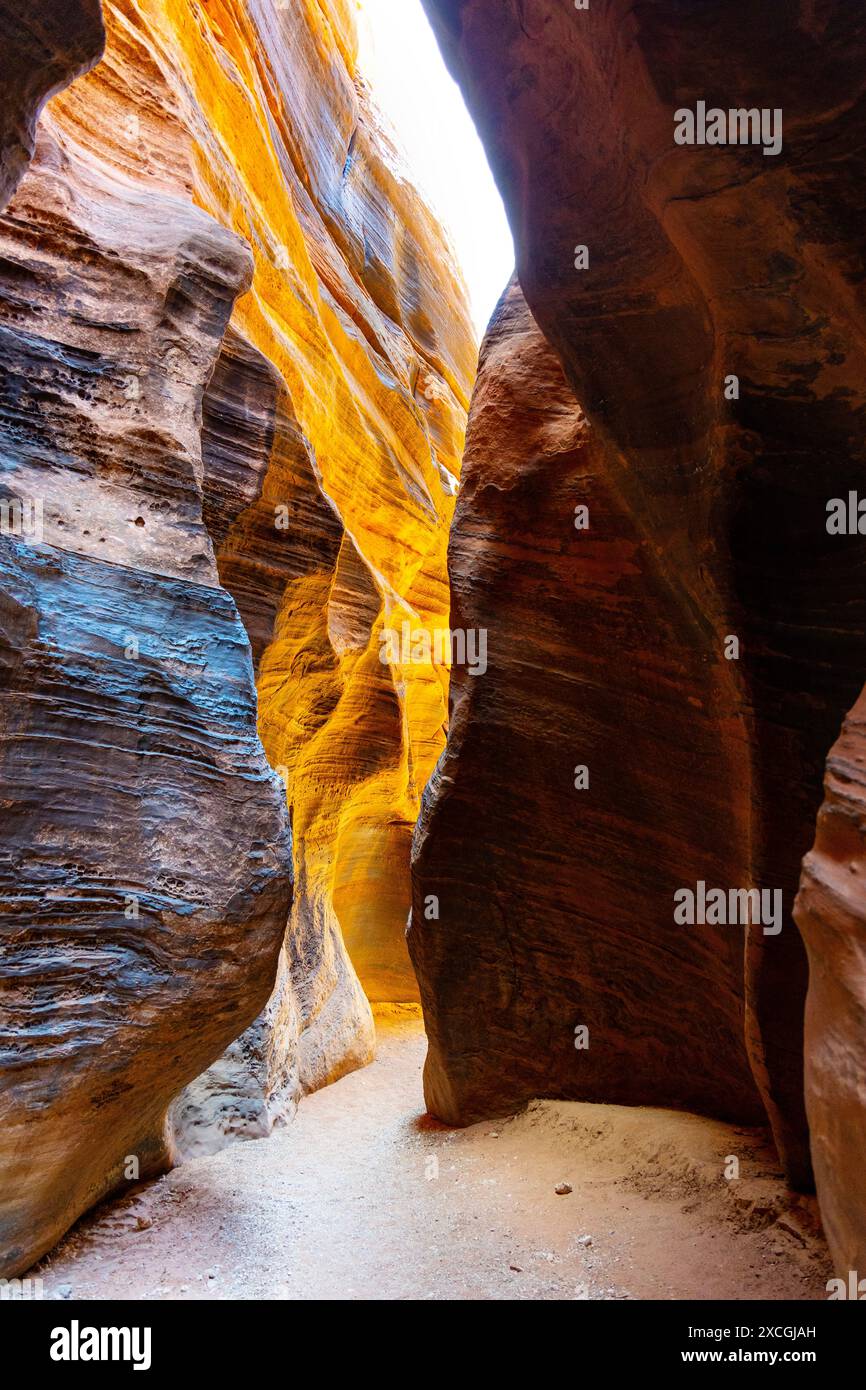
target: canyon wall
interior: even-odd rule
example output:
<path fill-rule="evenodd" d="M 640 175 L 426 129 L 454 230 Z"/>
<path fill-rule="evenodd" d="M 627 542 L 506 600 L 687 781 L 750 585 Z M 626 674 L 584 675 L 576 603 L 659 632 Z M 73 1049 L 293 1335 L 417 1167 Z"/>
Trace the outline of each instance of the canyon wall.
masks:
<path fill-rule="evenodd" d="M 827 500 L 847 496 L 863 477 L 866 340 L 863 321 L 866 27 L 855 8 L 834 0 L 809 5 L 594 1 L 586 11 L 562 0 L 424 0 L 447 60 L 477 121 L 516 234 L 519 282 L 503 300 L 484 346 L 450 551 L 453 625 L 488 628 L 488 673 L 454 670 L 448 747 L 428 790 L 416 838 L 411 946 L 431 1038 L 424 1086 L 433 1113 L 459 1124 L 510 1109 L 535 1095 L 689 1107 L 750 1123 L 766 1110 L 791 1183 L 808 1187 L 811 1174 L 802 1077 L 806 955 L 791 915 L 802 857 L 813 840 L 825 756 L 866 674 L 865 538 L 827 533 Z M 675 112 L 699 104 L 782 112 L 783 146 L 677 144 Z M 750 925 L 677 922 L 675 893 L 765 889 L 768 917 Z M 851 978 L 843 1022 L 851 1076 L 864 1051 Z M 829 1015 L 828 997 L 810 1005 L 812 1040 Z"/>
<path fill-rule="evenodd" d="M 0 31 L 4 39 L 0 56 L 0 89 L 3 99 L 0 109 L 0 211 L 5 206 L 33 154 L 36 124 L 42 108 L 49 97 L 92 66 L 102 54 L 105 39 L 100 0 L 70 0 L 63 5 L 51 0 L 31 0 L 25 7 L 17 0 L 3 0 L 0 4 Z"/>
<path fill-rule="evenodd" d="M 220 586 L 213 549 L 203 521 L 200 401 L 236 297 L 251 283 L 251 255 L 242 241 L 189 202 L 136 186 L 77 154 L 45 123 L 36 157 L 0 223 L 3 491 L 43 509 L 39 524 L 2 538 L 3 1007 L 0 1243 L 4 1266 L 24 1267 L 54 1241 L 80 1212 L 125 1178 L 145 1176 L 169 1161 L 164 1112 L 170 1099 L 255 1018 L 269 997 L 290 903 L 291 860 L 284 797 L 256 734 L 256 703 L 249 644 L 233 600 Z"/>
<path fill-rule="evenodd" d="M 806 1100 L 814 1165 L 824 1227 L 837 1270 L 843 1275 L 866 1268 L 866 1186 L 863 1181 L 863 1156 L 866 1151 L 866 1065 L 864 1061 L 864 1020 L 866 1016 L 866 717 L 866 691 L 849 714 L 827 761 L 826 799 L 819 815 L 815 845 L 805 860 L 794 914 L 808 950 L 810 975 L 805 1024 L 805 1062 Z"/>
<path fill-rule="evenodd" d="M 20 510 L 0 539 L 2 634 L 3 1097 L 0 1130 L 0 1265 L 7 1274 L 28 1266 L 84 1209 L 120 1183 L 285 1119 L 299 1095 L 370 1059 L 374 1037 L 368 998 L 411 998 L 416 990 L 403 939 L 410 898 L 409 846 L 421 790 L 443 746 L 448 672 L 441 665 L 379 660 L 385 629 L 447 624 L 445 553 L 476 351 L 462 283 L 440 229 L 407 180 L 357 71 L 352 8 L 346 1 L 120 0 L 103 6 L 108 42 L 100 65 L 54 98 L 40 120 L 32 162 L 0 221 L 3 495 Z M 45 78 L 5 72 L 10 91 L 43 95 L 96 59 L 103 38 L 96 6 L 45 6 Z M 4 167 L 16 173 L 37 111 L 20 99 Z M 73 34 L 51 47 L 61 11 Z"/>

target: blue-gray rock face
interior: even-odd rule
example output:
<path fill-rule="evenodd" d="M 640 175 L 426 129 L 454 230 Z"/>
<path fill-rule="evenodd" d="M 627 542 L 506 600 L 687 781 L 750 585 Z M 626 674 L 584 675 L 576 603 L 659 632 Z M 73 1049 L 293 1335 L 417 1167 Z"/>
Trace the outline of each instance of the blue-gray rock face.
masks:
<path fill-rule="evenodd" d="M 201 453 L 201 404 L 235 299 L 250 281 L 249 248 L 202 211 L 168 193 L 148 197 L 56 140 L 47 121 L 35 159 L 0 224 L 0 496 L 6 503 L 0 547 L 0 777 L 3 789 L 0 888 L 3 1008 L 0 1029 L 0 1269 L 10 1274 L 29 1266 L 103 1193 L 167 1164 L 173 1144 L 165 1116 L 172 1100 L 257 1018 L 271 993 L 291 900 L 291 854 L 284 786 L 269 767 L 256 732 L 257 708 L 250 643 L 233 598 L 220 586 L 212 542 L 203 518 L 206 479 Z"/>

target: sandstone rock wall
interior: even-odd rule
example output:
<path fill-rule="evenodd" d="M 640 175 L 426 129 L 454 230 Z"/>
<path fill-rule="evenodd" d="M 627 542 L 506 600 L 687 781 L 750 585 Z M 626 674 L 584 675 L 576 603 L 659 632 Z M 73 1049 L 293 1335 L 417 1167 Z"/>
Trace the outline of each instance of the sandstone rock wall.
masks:
<path fill-rule="evenodd" d="M 866 1150 L 866 1068 L 864 1064 L 864 1020 L 866 1016 L 866 884 L 864 789 L 866 695 L 861 694 L 828 758 L 825 801 L 819 815 L 815 845 L 805 859 L 795 915 L 808 950 L 810 973 L 805 1022 L 806 1099 L 812 1152 L 823 1223 L 837 1270 L 843 1277 L 866 1266 L 866 1189 L 863 1182 L 863 1155 Z"/>
<path fill-rule="evenodd" d="M 45 101 L 69 82 L 92 66 L 101 56 L 105 39 L 100 0 L 71 0 L 61 5 L 54 0 L 31 0 L 24 6 L 17 0 L 3 0 L 0 4 L 0 31 L 3 41 L 0 57 L 0 88 L 3 98 L 0 108 L 0 210 L 5 206 L 33 153 L 36 123 Z"/>
<path fill-rule="evenodd" d="M 246 620 L 270 591 L 277 629 L 256 631 L 261 734 L 271 763 L 289 776 L 294 820 L 298 890 L 293 920 L 295 936 L 329 940 L 323 967 L 341 975 L 342 934 L 371 998 L 413 997 L 416 988 L 403 941 L 409 905 L 408 852 L 421 792 L 444 739 L 447 672 L 429 665 L 393 670 L 379 662 L 379 633 L 385 622 L 430 628 L 447 622 L 445 550 L 475 354 L 463 287 L 438 227 L 400 171 L 356 68 L 350 5 L 253 1 L 248 4 L 106 6 L 110 37 L 106 58 L 92 78 L 71 88 L 57 116 L 105 143 L 130 119 L 137 136 L 109 149 L 114 163 L 135 163 L 149 182 L 177 174 L 178 162 L 166 158 L 166 110 L 173 112 L 190 145 L 183 176 L 192 198 L 251 244 L 255 263 L 252 290 L 238 304 L 232 326 L 275 367 L 284 385 L 263 495 L 228 537 L 224 566 L 229 588 L 244 568 L 247 588 L 237 596 Z M 335 1038 L 334 1048 L 310 1048 L 311 1085 L 333 1073 L 326 1055 L 344 1045 Z M 306 489 L 327 538 L 324 551 L 297 524 L 310 520 Z M 285 527 L 262 548 L 260 525 L 280 509 Z M 326 983 L 308 1006 L 326 1032 Z M 336 534 L 342 538 L 336 561 L 329 547 Z"/>
<path fill-rule="evenodd" d="M 291 857 L 284 797 L 257 737 L 255 687 L 247 637 L 231 597 L 220 586 L 211 542 L 203 522 L 200 402 L 237 294 L 251 282 L 251 255 L 240 239 L 186 200 L 143 190 L 81 156 L 49 122 L 40 134 L 38 155 L 1 221 L 2 492 L 42 506 L 41 527 L 2 537 L 2 992 L 3 998 L 0 1246 L 3 1268 L 23 1268 L 52 1244 L 80 1212 L 125 1178 L 145 1176 L 169 1161 L 165 1114 L 169 1100 L 253 1020 L 270 993 L 290 902 Z"/>
<path fill-rule="evenodd" d="M 811 842 L 825 755 L 866 671 L 863 537 L 828 536 L 826 502 L 859 485 L 864 463 L 864 23 L 856 8 L 833 0 L 817 5 L 595 3 L 585 12 L 561 0 L 424 0 L 484 138 L 516 232 L 520 287 L 543 336 L 555 352 L 588 429 L 580 463 L 547 456 L 548 439 L 574 416 L 575 403 L 526 391 L 519 362 L 508 379 L 508 308 L 494 327 L 472 414 L 467 481 L 452 535 L 453 612 L 489 626 L 489 672 L 482 680 L 456 673 L 450 744 L 422 816 L 410 944 L 432 1029 L 427 1092 L 437 1114 L 464 1121 L 540 1094 L 684 1104 L 751 1120 L 759 1092 L 792 1182 L 810 1181 L 802 1083 L 803 949 L 790 915 L 802 856 Z M 742 971 L 743 928 L 673 927 L 673 893 L 696 884 L 781 891 L 785 918 L 778 936 L 750 928 Z M 783 111 L 783 151 L 767 157 L 760 146 L 677 146 L 674 112 L 706 104 Z M 448 898 L 449 871 L 467 888 L 468 906 Z M 590 1026 L 590 1050 L 575 1050 L 570 1037 L 576 1025 Z M 575 532 L 571 513 L 588 502 L 591 529 Z M 442 893 L 441 921 L 424 917 L 425 901 Z M 575 765 L 589 765 L 590 788 L 574 790 Z M 739 660 L 725 660 L 726 637 L 739 638 Z"/>
<path fill-rule="evenodd" d="M 430 1046 L 425 1091 L 433 1113 L 460 1124 L 507 1110 L 537 1094 L 560 1094 L 595 1101 L 678 1106 L 754 1122 L 762 1112 L 744 1046 L 743 935 L 715 926 L 688 934 L 673 922 L 673 887 L 703 877 L 712 882 L 736 881 L 748 829 L 729 808 L 745 775 L 746 740 L 730 716 L 731 684 L 723 665 L 707 663 L 657 565 L 647 562 L 640 524 L 619 492 L 606 445 L 578 404 L 559 363 L 514 283 L 500 305 L 483 348 L 449 556 L 453 627 L 488 630 L 488 671 L 478 677 L 455 668 L 448 745 L 427 794 L 416 838 L 416 896 L 409 942 L 422 988 Z M 591 530 L 579 535 L 572 524 L 576 497 L 590 508 Z M 712 769 L 698 801 L 690 793 L 695 766 Z M 588 767 L 589 787 L 575 789 L 576 767 Z M 589 1028 L 589 1049 L 576 1049 L 576 1028 Z M 425 903 L 436 898 L 440 919 L 427 921 Z"/>
<path fill-rule="evenodd" d="M 447 669 L 379 661 L 384 626 L 447 624 L 445 550 L 475 356 L 464 291 L 439 227 L 407 182 L 356 70 L 352 7 L 344 2 L 121 0 L 103 5 L 108 36 L 104 61 L 52 102 L 41 120 L 35 157 L 1 223 L 3 493 L 43 504 L 43 533 L 0 537 L 3 605 L 4 913 L 0 1262 L 6 1272 L 26 1267 L 91 1203 L 127 1177 L 129 1155 L 142 1173 L 284 1120 L 300 1094 L 371 1058 L 370 1008 L 349 951 L 372 998 L 410 998 L 415 988 L 403 937 L 409 904 L 409 842 L 422 788 L 444 742 Z"/>

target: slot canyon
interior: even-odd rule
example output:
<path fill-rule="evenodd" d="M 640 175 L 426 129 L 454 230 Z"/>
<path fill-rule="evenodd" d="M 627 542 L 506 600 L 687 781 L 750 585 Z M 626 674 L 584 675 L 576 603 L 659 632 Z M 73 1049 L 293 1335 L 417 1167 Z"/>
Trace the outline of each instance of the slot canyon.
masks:
<path fill-rule="evenodd" d="M 474 123 L 509 221 L 516 263 L 480 342 L 459 250 L 412 170 L 366 76 L 353 0 L 0 0 L 0 770 L 0 1272 L 4 1289 L 35 1279 L 49 1300 L 789 1300 L 866 1296 L 866 1070 L 866 523 L 859 512 L 866 448 L 866 16 L 849 0 L 411 0 Z M 705 113 L 700 135 L 676 136 L 681 112 Z M 410 88 L 425 101 L 418 54 L 405 53 Z"/>

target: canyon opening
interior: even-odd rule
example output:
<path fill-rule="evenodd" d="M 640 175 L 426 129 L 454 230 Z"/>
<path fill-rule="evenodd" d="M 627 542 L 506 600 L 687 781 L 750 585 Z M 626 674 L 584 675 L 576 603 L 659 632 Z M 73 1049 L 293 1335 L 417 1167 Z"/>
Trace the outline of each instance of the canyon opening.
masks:
<path fill-rule="evenodd" d="M 31 0 L 0 0 L 0 430 L 0 892 L 0 1301 L 41 1305 L 30 1331 L 42 1362 L 123 1361 L 159 1373 L 179 1306 L 210 1329 L 217 1301 L 255 1330 L 259 1305 L 281 1301 L 567 1301 L 605 1305 L 610 1337 L 641 1327 L 668 1360 L 830 1363 L 841 1341 L 825 1305 L 866 1298 L 866 851 L 866 538 L 858 524 L 865 409 L 866 17 L 845 0 L 585 0 Z"/>

